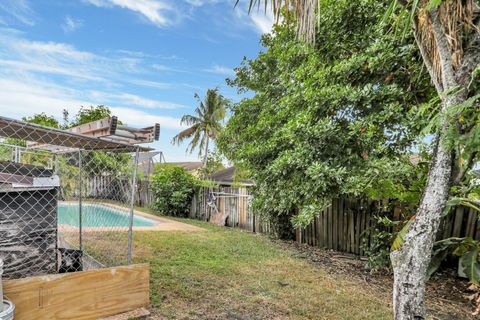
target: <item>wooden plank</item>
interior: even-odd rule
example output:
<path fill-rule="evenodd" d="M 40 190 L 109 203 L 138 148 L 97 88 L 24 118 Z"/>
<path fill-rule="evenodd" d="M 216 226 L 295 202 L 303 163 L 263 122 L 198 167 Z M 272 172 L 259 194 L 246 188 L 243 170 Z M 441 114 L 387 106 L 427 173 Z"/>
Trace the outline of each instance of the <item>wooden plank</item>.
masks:
<path fill-rule="evenodd" d="M 371 240 L 371 228 L 373 223 L 372 218 L 371 205 L 371 201 L 369 201 L 367 202 L 366 213 L 366 240 L 368 245 L 370 244 Z"/>
<path fill-rule="evenodd" d="M 343 199 L 339 199 L 338 204 L 338 209 L 340 217 L 339 232 L 340 250 L 342 251 L 346 251 L 346 219 L 344 207 L 344 201 Z"/>
<path fill-rule="evenodd" d="M 237 205 L 237 210 L 239 217 L 239 224 L 240 228 L 245 229 L 247 229 L 246 224 L 246 216 L 244 215 L 243 208 L 243 190 L 242 188 L 238 188 L 238 196 L 239 194 Z"/>
<path fill-rule="evenodd" d="M 355 200 L 355 205 L 353 213 L 354 213 L 355 217 L 355 252 L 356 254 L 360 254 L 360 245 L 359 247 L 361 230 L 361 225 L 360 220 L 361 222 L 361 217 L 358 200 Z"/>
<path fill-rule="evenodd" d="M 350 239 L 349 244 L 350 248 L 349 251 L 350 253 L 354 253 L 355 251 L 355 217 L 354 212 L 351 211 L 352 205 L 351 200 L 348 200 L 348 205 L 349 225 L 349 229 Z"/>
<path fill-rule="evenodd" d="M 332 228 L 331 230 L 332 222 L 332 218 L 331 205 L 326 208 L 326 214 L 327 216 L 326 223 L 327 229 L 326 227 L 327 244 L 326 248 L 331 249 L 332 247 Z"/>
<path fill-rule="evenodd" d="M 350 237 L 351 229 L 351 221 L 349 212 L 348 207 L 349 202 L 348 199 L 344 199 L 344 210 L 346 217 L 346 233 L 347 231 L 346 238 L 346 252 L 350 252 L 351 248 L 351 241 Z"/>
<path fill-rule="evenodd" d="M 477 215 L 476 211 L 472 208 L 465 208 L 465 210 L 468 210 L 468 216 L 466 229 L 465 236 L 468 237 L 474 237 L 475 225 L 476 225 Z"/>
<path fill-rule="evenodd" d="M 332 239 L 333 237 L 332 243 L 332 247 L 334 250 L 338 250 L 338 216 L 337 203 L 336 199 L 332 199 Z"/>
<path fill-rule="evenodd" d="M 78 272 L 10 280 L 4 281 L 4 293 L 15 305 L 15 320 L 68 319 L 75 319 L 79 320 L 110 316 L 140 308 L 149 304 L 149 264 L 137 264 L 135 265 Z"/>
<path fill-rule="evenodd" d="M 322 233 L 323 232 L 322 236 L 323 238 L 324 248 L 328 248 L 328 209 L 325 208 L 323 211 L 322 217 L 323 223 L 322 221 L 323 229 Z"/>
<path fill-rule="evenodd" d="M 319 214 L 318 218 L 317 219 L 317 223 L 318 245 L 319 247 L 323 247 L 324 246 L 323 235 L 323 209 Z"/>
<path fill-rule="evenodd" d="M 474 220 L 476 221 L 475 234 L 474 238 L 475 240 L 479 240 L 480 242 L 480 221 L 477 220 L 479 219 Z M 478 217 L 479 214 L 480 216 L 480 212 L 476 211 L 477 217 Z"/>
<path fill-rule="evenodd" d="M 344 250 L 348 252 L 347 247 L 349 240 L 349 228 L 348 230 L 349 223 L 349 218 L 347 208 L 347 203 L 345 199 L 342 199 L 342 207 L 344 218 L 344 226 L 343 230 L 344 234 L 344 242 L 345 242 L 344 246 Z"/>
<path fill-rule="evenodd" d="M 445 218 L 443 234 L 443 238 L 448 238 L 452 236 L 452 232 L 453 216 L 451 213 Z"/>
<path fill-rule="evenodd" d="M 455 214 L 453 228 L 453 234 L 452 232 L 453 237 L 460 237 L 462 228 L 463 220 L 464 208 L 461 206 L 457 206 L 455 210 Z"/>
<path fill-rule="evenodd" d="M 362 255 L 364 254 L 364 251 L 362 246 L 363 242 L 363 238 L 365 233 L 365 211 L 363 207 L 365 202 L 361 201 L 359 211 L 360 209 L 360 222 L 359 241 L 359 254 Z"/>

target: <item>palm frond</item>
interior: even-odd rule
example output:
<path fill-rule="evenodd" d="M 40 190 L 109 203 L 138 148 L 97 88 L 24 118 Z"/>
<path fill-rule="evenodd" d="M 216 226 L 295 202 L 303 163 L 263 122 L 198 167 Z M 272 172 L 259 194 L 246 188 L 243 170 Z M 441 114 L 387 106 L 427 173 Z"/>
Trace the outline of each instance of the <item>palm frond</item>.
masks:
<path fill-rule="evenodd" d="M 288 21 L 290 14 L 294 15 L 298 36 L 310 43 L 315 43 L 315 36 L 318 23 L 320 7 L 320 0 L 250 0 L 248 8 L 249 14 L 256 7 L 258 11 L 262 6 L 265 13 L 270 9 L 273 13 L 277 24 L 282 14 L 283 9 L 286 13 L 285 16 Z M 239 4 L 240 0 L 236 0 L 235 7 Z"/>
<path fill-rule="evenodd" d="M 432 79 L 438 83 L 442 83 L 442 69 L 440 55 L 436 41 L 438 40 L 435 35 L 432 25 L 433 19 L 438 19 L 448 42 L 453 68 L 456 69 L 460 67 L 464 52 L 465 41 L 469 38 L 464 35 L 471 30 L 479 32 L 478 27 L 473 24 L 474 18 L 479 9 L 475 0 L 393 0 L 384 17 L 384 21 L 390 20 L 394 22 L 394 28 L 405 33 L 413 26 L 416 40 L 424 57 L 425 62 L 431 70 Z"/>
<path fill-rule="evenodd" d="M 202 122 L 201 118 L 191 115 L 184 115 L 181 119 L 180 123 L 182 124 L 180 125 L 185 125 L 189 126 L 197 124 Z"/>
<path fill-rule="evenodd" d="M 197 127 L 196 126 L 192 126 L 182 131 L 176 135 L 172 138 L 172 144 L 177 144 L 177 145 L 181 144 L 184 140 L 190 138 L 195 132 Z"/>

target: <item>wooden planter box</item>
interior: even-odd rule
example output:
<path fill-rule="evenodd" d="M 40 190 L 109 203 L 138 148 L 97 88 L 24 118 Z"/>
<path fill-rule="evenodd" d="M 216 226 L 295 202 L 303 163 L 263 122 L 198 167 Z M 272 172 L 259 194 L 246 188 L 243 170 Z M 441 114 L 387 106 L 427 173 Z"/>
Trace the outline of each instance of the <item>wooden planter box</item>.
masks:
<path fill-rule="evenodd" d="M 4 295 L 15 304 L 15 320 L 71 319 L 94 319 L 116 315 L 149 305 L 149 264 L 137 264 L 133 265 L 61 274 L 33 277 L 4 281 Z"/>

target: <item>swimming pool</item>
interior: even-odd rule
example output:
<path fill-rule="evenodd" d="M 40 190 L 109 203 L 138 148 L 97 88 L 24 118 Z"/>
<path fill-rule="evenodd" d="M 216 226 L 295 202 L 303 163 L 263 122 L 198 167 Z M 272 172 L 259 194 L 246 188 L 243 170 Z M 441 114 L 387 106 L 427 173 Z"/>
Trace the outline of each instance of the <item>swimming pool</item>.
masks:
<path fill-rule="evenodd" d="M 102 204 L 82 204 L 82 227 L 90 228 L 111 227 L 123 227 L 127 228 L 129 225 L 129 212 Z M 58 224 L 68 225 L 75 227 L 79 227 L 79 204 L 66 204 L 62 203 L 58 205 Z M 150 227 L 159 224 L 160 222 L 134 214 L 133 221 L 133 227 Z"/>

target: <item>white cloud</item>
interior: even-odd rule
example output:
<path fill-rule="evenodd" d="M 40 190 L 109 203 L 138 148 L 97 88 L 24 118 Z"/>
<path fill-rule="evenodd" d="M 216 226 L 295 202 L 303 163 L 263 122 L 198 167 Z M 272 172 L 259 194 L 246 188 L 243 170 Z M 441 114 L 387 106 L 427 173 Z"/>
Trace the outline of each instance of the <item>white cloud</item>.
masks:
<path fill-rule="evenodd" d="M 185 0 L 187 3 L 191 5 L 196 7 L 200 7 L 206 4 L 215 4 L 221 1 L 222 0 Z"/>
<path fill-rule="evenodd" d="M 75 31 L 79 28 L 83 26 L 83 22 L 82 20 L 73 18 L 69 16 L 66 16 L 61 26 L 65 34 L 66 33 L 70 33 Z"/>
<path fill-rule="evenodd" d="M 0 78 L 0 114 L 13 118 L 21 118 L 25 116 L 29 116 L 42 111 L 55 116 L 61 121 L 62 109 L 67 109 L 71 114 L 75 114 L 78 110 L 80 106 L 97 105 L 105 102 L 110 108 L 113 114 L 117 116 L 122 121 L 131 125 L 145 127 L 159 122 L 163 128 L 174 129 L 176 130 L 182 128 L 180 124 L 180 119 L 174 117 L 157 115 L 137 109 L 108 103 L 110 101 L 99 101 L 94 92 L 85 94 L 80 91 L 74 90 L 56 85 L 38 81 L 33 79 L 20 81 L 12 79 Z M 130 99 L 137 100 L 138 103 L 142 103 L 143 98 L 131 95 Z M 109 96 L 109 93 L 97 93 L 98 95 Z M 143 99 L 152 103 L 154 100 Z"/>
<path fill-rule="evenodd" d="M 126 93 L 108 93 L 104 92 L 92 91 L 91 94 L 93 98 L 97 101 L 108 101 L 113 104 L 121 106 L 136 106 L 141 108 L 152 109 L 182 109 L 187 108 L 186 106 L 166 101 L 156 100 L 141 97 L 137 95 Z"/>
<path fill-rule="evenodd" d="M 214 65 L 213 67 L 204 69 L 202 70 L 206 72 L 214 73 L 226 76 L 232 76 L 235 74 L 233 69 L 224 66 Z"/>
<path fill-rule="evenodd" d="M 112 113 L 118 117 L 123 122 L 129 125 L 141 127 L 151 126 L 155 123 L 160 123 L 161 128 L 176 129 L 176 130 L 184 128 L 184 127 L 180 125 L 180 119 L 168 116 L 163 116 L 146 113 L 146 112 L 130 108 L 122 107 L 110 107 Z"/>
<path fill-rule="evenodd" d="M 151 67 L 156 70 L 161 71 L 172 72 L 176 72 L 183 73 L 188 71 L 184 70 L 183 70 L 176 68 L 165 65 L 159 64 L 153 64 Z"/>
<path fill-rule="evenodd" d="M 172 84 L 163 82 L 152 81 L 139 79 L 131 79 L 127 82 L 138 85 L 146 87 L 149 87 L 159 89 L 167 89 L 172 87 Z"/>
<path fill-rule="evenodd" d="M 2 43 L 2 49 L 0 52 L 0 63 L 3 72 L 21 73 L 28 72 L 40 74 L 50 74 L 64 76 L 68 82 L 79 81 L 94 81 L 101 82 L 105 85 L 118 85 L 118 81 L 127 81 L 133 74 L 137 74 L 144 71 L 141 66 L 142 60 L 138 58 L 128 57 L 109 57 L 86 51 L 79 50 L 72 46 L 64 43 L 33 41 L 23 38 L 21 34 L 1 29 L 0 36 L 0 43 Z"/>
<path fill-rule="evenodd" d="M 33 11 L 30 7 L 28 0 L 2 0 L 0 3 L 0 11 L 4 11 L 3 12 L 24 24 L 31 26 L 35 25 L 35 19 L 36 21 L 35 15 Z M 3 18 L 2 21 L 4 24 L 8 24 Z"/>
<path fill-rule="evenodd" d="M 248 4 L 244 3 L 243 5 L 239 4 L 235 9 L 235 18 L 238 24 L 242 24 L 254 29 L 261 34 L 266 33 L 270 33 L 275 22 L 275 19 L 271 8 L 271 4 L 268 6 L 266 12 L 263 6 L 252 8 L 252 12 L 248 13 Z"/>
<path fill-rule="evenodd" d="M 258 31 L 262 33 L 270 33 L 274 24 L 275 21 L 272 13 L 270 12 L 265 13 L 267 14 L 256 12 L 258 13 L 256 13 L 251 12 L 250 17 Z"/>
<path fill-rule="evenodd" d="M 167 1 L 163 0 L 84 0 L 87 2 L 99 7 L 111 7 L 116 6 L 136 12 L 158 27 L 163 27 L 172 24 L 177 18 L 178 13 Z"/>

